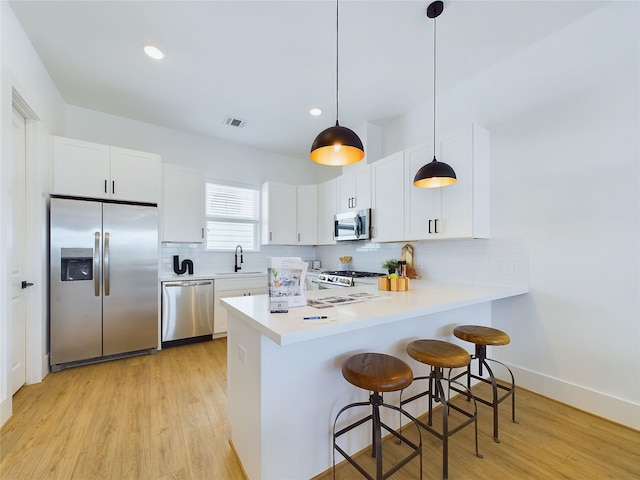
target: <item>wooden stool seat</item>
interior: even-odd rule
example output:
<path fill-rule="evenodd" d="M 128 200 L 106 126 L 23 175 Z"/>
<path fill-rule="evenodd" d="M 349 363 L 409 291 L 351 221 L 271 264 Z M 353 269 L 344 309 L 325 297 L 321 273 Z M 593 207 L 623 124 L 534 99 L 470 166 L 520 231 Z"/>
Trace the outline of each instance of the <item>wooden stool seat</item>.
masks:
<path fill-rule="evenodd" d="M 500 330 L 491 327 L 472 325 L 462 325 L 455 328 L 453 332 L 456 337 L 474 344 L 480 345 L 497 346 L 506 345 L 510 343 L 510 338 L 508 334 Z"/>
<path fill-rule="evenodd" d="M 445 368 L 455 368 L 468 366 L 470 362 L 470 356 L 468 352 L 461 347 L 451 343 L 443 341 L 430 339 L 422 339 L 411 342 L 407 347 L 408 354 L 414 359 L 420 362 L 434 367 Z"/>
<path fill-rule="evenodd" d="M 398 391 L 407 387 L 412 383 L 413 377 L 413 373 L 409 365 L 400 359 L 386 354 L 376 353 L 363 353 L 353 355 L 346 360 L 342 366 L 342 373 L 345 379 L 350 383 L 365 390 L 380 392 L 385 392 Z"/>

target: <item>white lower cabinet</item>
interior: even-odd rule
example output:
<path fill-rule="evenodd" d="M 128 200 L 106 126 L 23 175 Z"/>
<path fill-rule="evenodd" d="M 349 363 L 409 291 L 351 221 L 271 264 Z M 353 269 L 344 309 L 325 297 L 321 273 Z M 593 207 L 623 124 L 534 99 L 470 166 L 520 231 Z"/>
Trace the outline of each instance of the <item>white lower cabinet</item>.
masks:
<path fill-rule="evenodd" d="M 227 331 L 227 310 L 220 304 L 220 300 L 224 298 L 248 296 L 249 295 L 259 295 L 267 293 L 267 280 L 265 275 L 252 276 L 248 275 L 244 276 L 231 278 L 216 278 L 214 281 L 214 338 L 218 337 L 225 336 Z"/>

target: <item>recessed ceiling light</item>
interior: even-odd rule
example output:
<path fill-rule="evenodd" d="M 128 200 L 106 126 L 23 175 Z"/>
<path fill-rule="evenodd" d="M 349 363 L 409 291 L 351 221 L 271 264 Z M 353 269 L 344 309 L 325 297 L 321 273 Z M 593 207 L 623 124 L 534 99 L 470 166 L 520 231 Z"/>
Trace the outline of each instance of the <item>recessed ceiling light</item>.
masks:
<path fill-rule="evenodd" d="M 322 114 L 322 109 L 318 108 L 319 107 L 315 107 L 310 109 L 310 114 L 313 116 L 318 116 Z"/>
<path fill-rule="evenodd" d="M 146 45 L 145 47 L 144 45 L 144 52 L 150 57 L 154 59 L 159 60 L 164 59 L 165 55 L 160 49 L 154 46 L 150 45 Z"/>

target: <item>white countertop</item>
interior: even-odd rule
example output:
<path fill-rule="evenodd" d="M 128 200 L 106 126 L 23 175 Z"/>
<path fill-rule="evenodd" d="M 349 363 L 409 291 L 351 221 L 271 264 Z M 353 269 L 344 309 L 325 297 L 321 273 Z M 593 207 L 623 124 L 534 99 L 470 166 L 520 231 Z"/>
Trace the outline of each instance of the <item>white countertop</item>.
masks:
<path fill-rule="evenodd" d="M 307 292 L 307 298 L 318 299 L 333 296 L 343 296 L 354 293 L 363 292 L 379 295 L 378 299 L 320 309 L 308 306 L 292 308 L 287 313 L 273 314 L 269 312 L 269 300 L 267 295 L 262 295 L 222 299 L 223 306 L 237 315 L 250 326 L 280 345 L 286 345 L 398 321 L 461 307 L 477 304 L 527 293 L 529 289 L 525 286 L 497 286 L 443 283 L 424 280 L 411 280 L 410 290 L 402 292 L 382 291 L 371 285 L 349 288 L 312 291 Z M 305 317 L 326 315 L 328 319 L 310 321 L 302 319 Z"/>
<path fill-rule="evenodd" d="M 167 273 L 160 276 L 160 282 L 171 281 L 185 281 L 194 280 L 217 279 L 233 278 L 234 279 L 248 277 L 266 277 L 267 273 L 265 272 L 244 272 L 223 272 L 208 274 L 195 274 L 191 275 L 185 274 L 180 275 Z"/>

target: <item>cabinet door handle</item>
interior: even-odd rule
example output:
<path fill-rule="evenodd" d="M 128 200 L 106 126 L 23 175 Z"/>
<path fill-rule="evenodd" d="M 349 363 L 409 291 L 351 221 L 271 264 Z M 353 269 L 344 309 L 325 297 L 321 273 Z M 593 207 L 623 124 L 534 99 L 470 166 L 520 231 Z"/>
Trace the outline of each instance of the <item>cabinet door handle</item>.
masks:
<path fill-rule="evenodd" d="M 298 238 L 298 242 L 302 241 L 301 240 L 301 236 L 299 232 L 297 236 Z"/>
<path fill-rule="evenodd" d="M 352 197 L 352 208 L 355 208 L 356 206 L 356 197 Z"/>
<path fill-rule="evenodd" d="M 434 233 L 439 233 L 438 230 L 438 219 L 435 219 L 434 222 Z"/>
<path fill-rule="evenodd" d="M 112 194 L 115 194 L 115 181 L 112 181 Z"/>
<path fill-rule="evenodd" d="M 272 241 L 272 232 L 269 232 L 269 241 Z"/>
<path fill-rule="evenodd" d="M 107 181 L 105 178 L 104 183 L 104 192 L 106 195 L 107 191 Z"/>
<path fill-rule="evenodd" d="M 201 238 L 204 239 L 204 228 L 201 228 Z"/>
<path fill-rule="evenodd" d="M 428 233 L 431 234 L 432 232 L 432 226 L 431 228 L 432 221 L 430 218 L 428 221 Z"/>

